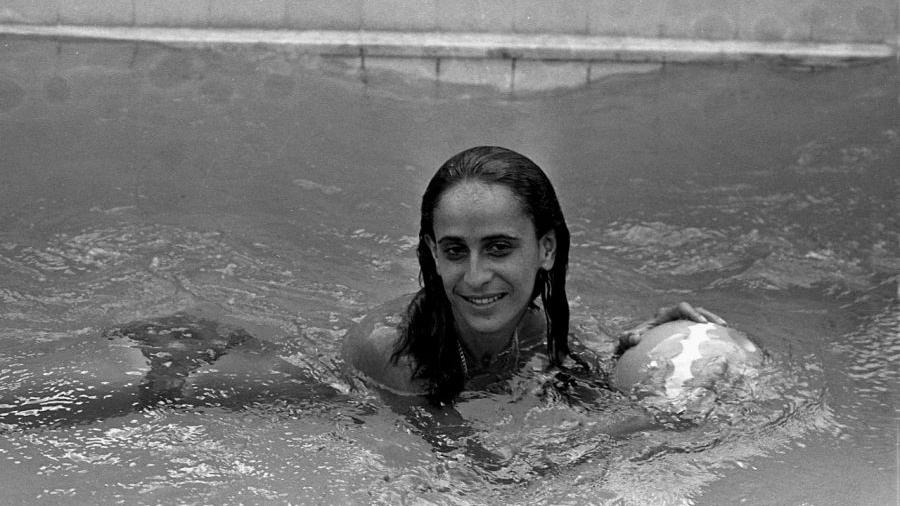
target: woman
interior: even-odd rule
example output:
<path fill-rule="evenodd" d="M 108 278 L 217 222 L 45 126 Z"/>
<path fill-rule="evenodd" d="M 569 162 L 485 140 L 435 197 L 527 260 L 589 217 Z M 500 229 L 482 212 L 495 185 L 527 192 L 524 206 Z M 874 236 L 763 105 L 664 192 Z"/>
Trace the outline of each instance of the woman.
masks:
<path fill-rule="evenodd" d="M 377 383 L 393 392 L 424 395 L 436 403 L 450 403 L 474 378 L 505 373 L 519 365 L 520 351 L 544 340 L 550 364 L 562 368 L 571 356 L 568 344 L 569 307 L 565 288 L 570 236 L 553 187 L 541 169 L 525 156 L 505 148 L 485 146 L 472 148 L 453 156 L 438 169 L 423 194 L 417 254 L 420 266 L 422 287 L 406 305 L 405 314 L 393 318 L 391 306 L 365 319 L 359 327 L 348 334 L 344 349 L 348 362 Z M 656 317 L 625 333 L 621 341 L 624 347 L 636 344 L 642 331 L 669 320 L 685 318 L 703 322 L 725 323 L 712 313 L 685 303 L 660 311 Z M 534 304 L 540 295 L 541 306 Z"/>

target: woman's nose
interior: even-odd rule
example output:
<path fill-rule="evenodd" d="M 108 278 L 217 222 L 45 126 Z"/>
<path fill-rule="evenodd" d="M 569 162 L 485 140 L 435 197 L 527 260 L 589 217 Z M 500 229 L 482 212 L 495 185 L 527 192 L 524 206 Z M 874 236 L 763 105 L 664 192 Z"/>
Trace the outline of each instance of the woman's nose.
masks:
<path fill-rule="evenodd" d="M 479 255 L 471 255 L 469 259 L 468 266 L 464 277 L 464 281 L 467 285 L 475 288 L 480 287 L 490 281 L 491 273 Z"/>

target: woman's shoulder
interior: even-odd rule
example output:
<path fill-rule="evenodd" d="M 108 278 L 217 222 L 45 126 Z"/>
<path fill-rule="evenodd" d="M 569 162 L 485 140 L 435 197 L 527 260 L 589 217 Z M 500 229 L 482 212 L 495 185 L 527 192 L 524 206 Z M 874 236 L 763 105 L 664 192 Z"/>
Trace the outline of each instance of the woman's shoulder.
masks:
<path fill-rule="evenodd" d="M 424 394 L 424 388 L 417 382 L 413 380 L 414 362 L 407 356 L 401 356 L 395 363 L 392 358 L 406 320 L 407 308 L 414 295 L 405 295 L 382 304 L 374 309 L 349 330 L 344 340 L 342 352 L 346 362 L 380 386 L 400 394 Z"/>
<path fill-rule="evenodd" d="M 519 334 L 520 346 L 529 348 L 546 342 L 547 322 L 543 309 L 538 306 L 530 306 L 524 315 L 519 327 Z"/>

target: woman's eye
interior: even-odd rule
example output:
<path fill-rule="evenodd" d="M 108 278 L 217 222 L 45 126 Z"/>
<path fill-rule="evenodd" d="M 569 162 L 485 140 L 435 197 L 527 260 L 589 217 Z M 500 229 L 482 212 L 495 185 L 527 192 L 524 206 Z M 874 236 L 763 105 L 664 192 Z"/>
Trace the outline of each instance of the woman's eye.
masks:
<path fill-rule="evenodd" d="M 493 255 L 491 256 L 501 257 L 509 254 L 512 249 L 511 245 L 507 243 L 494 243 L 489 245 L 487 249 L 488 254 Z"/>
<path fill-rule="evenodd" d="M 465 248 L 461 247 L 448 247 L 443 250 L 445 257 L 451 260 L 457 260 L 465 256 Z"/>

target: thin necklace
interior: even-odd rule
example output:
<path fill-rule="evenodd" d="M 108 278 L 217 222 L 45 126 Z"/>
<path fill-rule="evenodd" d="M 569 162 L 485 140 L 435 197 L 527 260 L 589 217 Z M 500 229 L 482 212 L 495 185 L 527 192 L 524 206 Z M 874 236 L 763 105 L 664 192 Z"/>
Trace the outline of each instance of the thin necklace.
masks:
<path fill-rule="evenodd" d="M 495 360 L 511 352 L 514 356 L 514 360 L 517 361 L 519 352 L 519 342 L 518 329 L 516 329 L 509 344 L 500 352 L 495 356 Z M 469 378 L 469 371 L 467 363 L 467 359 L 460 339 L 457 339 L 456 343 L 464 378 Z"/>
<path fill-rule="evenodd" d="M 457 348 L 459 355 L 464 377 L 464 379 L 468 379 L 469 375 L 466 358 L 461 343 L 461 342 L 458 338 L 456 342 L 457 344 Z"/>

